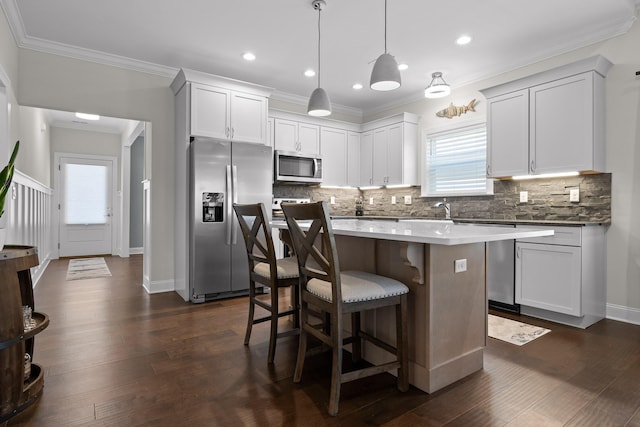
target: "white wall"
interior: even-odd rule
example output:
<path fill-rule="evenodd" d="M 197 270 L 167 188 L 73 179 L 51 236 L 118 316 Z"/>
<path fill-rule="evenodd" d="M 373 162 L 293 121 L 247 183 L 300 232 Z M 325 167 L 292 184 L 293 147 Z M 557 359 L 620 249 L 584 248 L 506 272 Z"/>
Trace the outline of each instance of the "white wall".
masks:
<path fill-rule="evenodd" d="M 50 129 L 46 122 L 45 113 L 43 109 L 19 106 L 19 121 L 20 149 L 16 165 L 17 169 L 33 179 L 43 184 L 51 188 L 50 171 L 51 162 L 49 154 L 50 148 Z"/>

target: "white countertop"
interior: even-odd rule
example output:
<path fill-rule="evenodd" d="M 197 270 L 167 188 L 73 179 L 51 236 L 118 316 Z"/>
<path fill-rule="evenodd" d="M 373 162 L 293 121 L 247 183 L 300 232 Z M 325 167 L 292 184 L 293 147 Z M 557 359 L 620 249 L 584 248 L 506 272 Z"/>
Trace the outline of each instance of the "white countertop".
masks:
<path fill-rule="evenodd" d="M 333 234 L 370 238 L 445 245 L 454 245 L 483 242 L 535 237 L 550 236 L 554 234 L 553 229 L 544 230 L 521 228 L 508 228 L 455 224 L 451 221 L 441 220 L 407 220 L 395 221 L 348 219 L 332 219 Z M 275 220 L 271 223 L 274 228 L 287 229 L 285 220 Z"/>

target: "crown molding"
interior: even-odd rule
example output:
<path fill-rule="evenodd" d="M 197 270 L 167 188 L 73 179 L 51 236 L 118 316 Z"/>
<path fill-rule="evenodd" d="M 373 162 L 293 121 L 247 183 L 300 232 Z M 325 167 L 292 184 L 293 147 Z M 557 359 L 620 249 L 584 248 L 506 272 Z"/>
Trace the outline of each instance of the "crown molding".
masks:
<path fill-rule="evenodd" d="M 299 95 L 289 93 L 276 90 L 272 94 L 270 98 L 276 100 L 286 102 L 306 107 L 308 103 L 308 97 L 304 97 Z M 333 112 L 355 116 L 361 118 L 363 117 L 363 111 L 358 108 L 346 106 L 332 102 L 331 104 Z"/>

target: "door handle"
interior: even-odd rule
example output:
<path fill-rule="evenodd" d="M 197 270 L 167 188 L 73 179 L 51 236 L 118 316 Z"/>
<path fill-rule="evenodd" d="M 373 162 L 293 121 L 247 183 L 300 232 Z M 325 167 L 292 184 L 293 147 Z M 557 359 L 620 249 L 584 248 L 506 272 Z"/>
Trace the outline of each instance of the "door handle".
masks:
<path fill-rule="evenodd" d="M 237 166 L 233 164 L 232 169 L 232 184 L 233 204 L 238 203 L 238 194 L 237 171 Z M 231 221 L 231 241 L 234 246 L 237 242 L 237 227 L 238 229 L 237 219 L 231 211 L 231 217 L 230 215 Z"/>
<path fill-rule="evenodd" d="M 231 237 L 232 221 L 232 196 L 233 192 L 232 183 L 232 174 L 231 165 L 226 165 L 226 194 L 227 200 L 225 200 L 226 208 L 226 228 L 225 232 L 226 236 L 226 244 L 230 246 L 232 235 Z"/>

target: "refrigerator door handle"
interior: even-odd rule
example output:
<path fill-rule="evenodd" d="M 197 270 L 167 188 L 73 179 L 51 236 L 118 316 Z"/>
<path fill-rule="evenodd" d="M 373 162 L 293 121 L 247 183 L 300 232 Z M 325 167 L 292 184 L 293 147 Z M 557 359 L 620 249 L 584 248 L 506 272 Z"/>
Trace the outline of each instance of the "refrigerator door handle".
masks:
<path fill-rule="evenodd" d="M 232 169 L 233 203 L 234 204 L 238 203 L 238 187 L 237 170 L 237 166 L 233 164 Z M 236 216 L 232 215 L 232 243 L 233 245 L 237 244 L 237 231 L 238 225 Z"/>
<path fill-rule="evenodd" d="M 233 208 L 232 203 L 231 196 L 234 190 L 232 186 L 232 172 L 231 165 L 226 165 L 226 193 L 228 198 L 225 202 L 227 208 L 226 211 L 226 244 L 229 245 L 231 244 L 232 236 L 232 228 L 234 224 L 233 218 Z"/>

